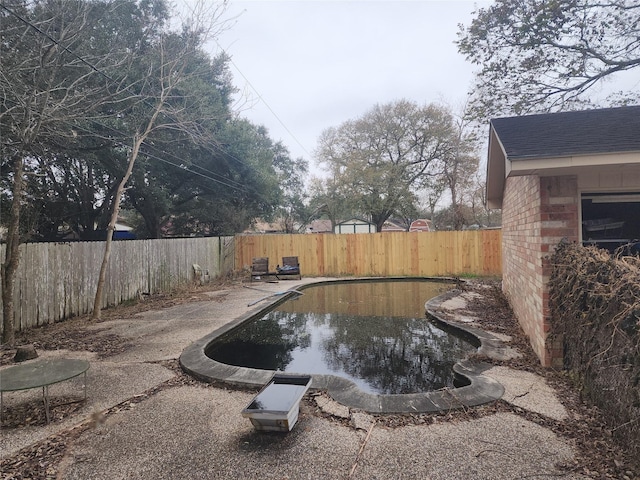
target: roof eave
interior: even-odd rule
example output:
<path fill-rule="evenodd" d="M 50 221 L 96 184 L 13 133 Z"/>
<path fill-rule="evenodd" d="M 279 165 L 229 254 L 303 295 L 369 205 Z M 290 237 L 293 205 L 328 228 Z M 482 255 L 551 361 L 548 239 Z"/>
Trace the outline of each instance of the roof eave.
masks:
<path fill-rule="evenodd" d="M 516 176 L 536 174 L 545 176 L 552 175 L 556 172 L 565 172 L 572 169 L 576 172 L 583 168 L 604 167 L 609 166 L 634 165 L 640 163 L 640 151 L 634 152 L 614 152 L 585 155 L 562 156 L 554 157 L 525 157 L 510 158 L 511 175 Z"/>
<path fill-rule="evenodd" d="M 490 124 L 486 181 L 486 195 L 488 208 L 502 208 L 502 202 L 506 176 L 507 174 L 507 157 L 503 146 L 492 124 Z"/>

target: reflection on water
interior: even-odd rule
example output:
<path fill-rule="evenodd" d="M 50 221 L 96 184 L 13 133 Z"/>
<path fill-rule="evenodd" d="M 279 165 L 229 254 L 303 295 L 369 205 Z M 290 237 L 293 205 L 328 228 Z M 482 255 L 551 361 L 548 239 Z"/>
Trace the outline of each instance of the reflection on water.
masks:
<path fill-rule="evenodd" d="M 454 386 L 453 364 L 475 350 L 474 346 L 463 339 L 440 329 L 425 318 L 424 302 L 451 288 L 449 284 L 414 280 L 404 281 L 352 282 L 314 286 L 304 290 L 304 295 L 288 300 L 260 318 L 246 323 L 216 340 L 207 347 L 206 355 L 219 362 L 244 367 L 310 374 L 332 374 L 347 378 L 354 382 L 364 391 L 372 393 L 397 394 L 424 392 Z"/>
<path fill-rule="evenodd" d="M 262 410 L 286 412 L 292 408 L 297 400 L 298 402 L 307 389 L 307 385 L 283 384 L 277 384 L 277 388 L 268 388 L 260 392 L 247 408 L 249 410 Z"/>

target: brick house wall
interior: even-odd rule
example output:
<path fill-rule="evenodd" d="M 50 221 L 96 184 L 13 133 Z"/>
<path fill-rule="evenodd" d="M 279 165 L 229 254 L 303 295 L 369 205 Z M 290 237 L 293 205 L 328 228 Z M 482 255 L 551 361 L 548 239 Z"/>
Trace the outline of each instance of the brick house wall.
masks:
<path fill-rule="evenodd" d="M 550 319 L 548 303 L 548 280 L 550 273 L 548 258 L 555 246 L 564 238 L 570 241 L 579 241 L 579 197 L 577 176 L 540 177 L 536 175 L 510 177 L 506 178 L 502 215 L 503 242 L 502 247 L 503 269 L 503 289 L 522 328 L 543 365 L 562 367 L 562 351 L 561 338 L 551 342 L 547 339 L 550 328 Z"/>

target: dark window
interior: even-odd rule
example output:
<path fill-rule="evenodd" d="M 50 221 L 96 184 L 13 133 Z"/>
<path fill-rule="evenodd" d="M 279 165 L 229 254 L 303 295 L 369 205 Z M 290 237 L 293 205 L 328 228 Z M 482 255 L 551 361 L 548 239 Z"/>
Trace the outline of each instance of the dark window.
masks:
<path fill-rule="evenodd" d="M 582 239 L 584 244 L 594 244 L 612 251 L 622 245 L 637 243 L 640 239 L 640 192 L 627 192 L 623 193 L 583 193 L 581 198 L 582 214 Z"/>

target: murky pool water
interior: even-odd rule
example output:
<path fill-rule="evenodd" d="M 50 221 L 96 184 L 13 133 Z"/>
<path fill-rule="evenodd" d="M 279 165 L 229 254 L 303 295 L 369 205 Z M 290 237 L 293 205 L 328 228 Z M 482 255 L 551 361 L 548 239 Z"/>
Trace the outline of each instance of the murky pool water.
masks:
<path fill-rule="evenodd" d="M 476 347 L 460 335 L 442 330 L 425 317 L 424 302 L 452 288 L 451 284 L 431 281 L 411 280 L 389 281 L 350 281 L 319 285 L 304 289 L 302 295 L 286 301 L 257 319 L 249 321 L 215 340 L 206 349 L 207 356 L 222 363 L 252 368 L 309 374 L 330 374 L 345 377 L 357 384 L 364 392 L 386 394 L 400 394 L 424 392 L 455 386 L 456 376 L 452 369 L 453 364 L 475 351 Z"/>

